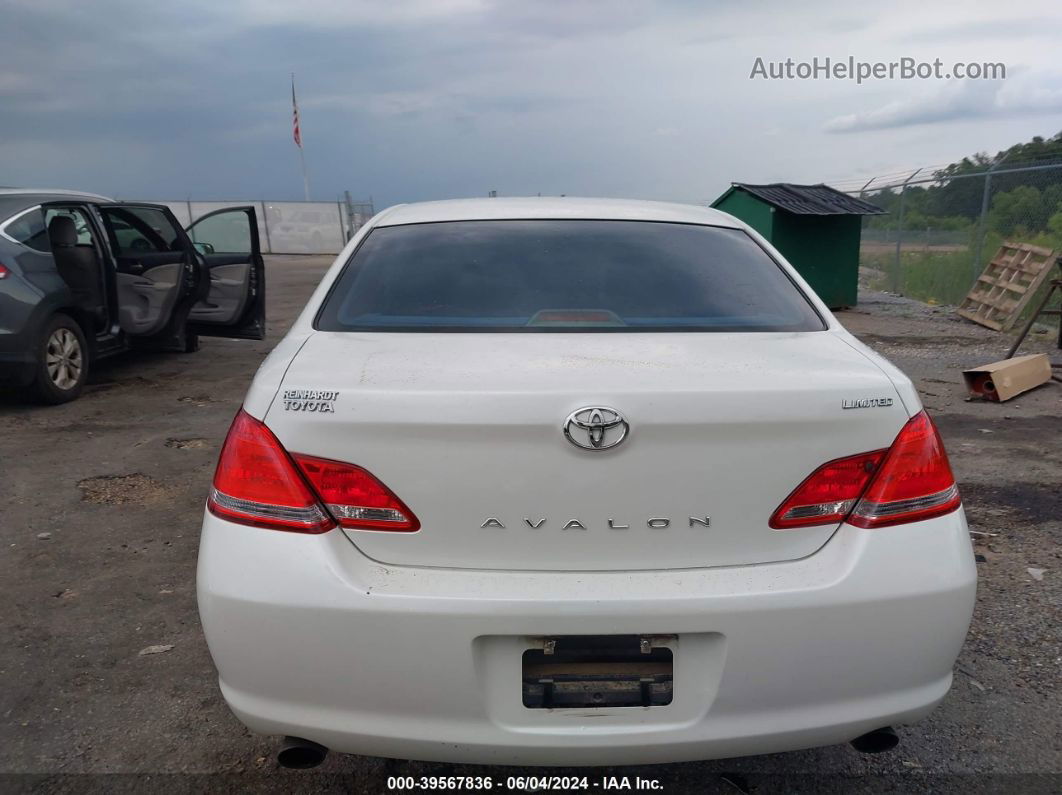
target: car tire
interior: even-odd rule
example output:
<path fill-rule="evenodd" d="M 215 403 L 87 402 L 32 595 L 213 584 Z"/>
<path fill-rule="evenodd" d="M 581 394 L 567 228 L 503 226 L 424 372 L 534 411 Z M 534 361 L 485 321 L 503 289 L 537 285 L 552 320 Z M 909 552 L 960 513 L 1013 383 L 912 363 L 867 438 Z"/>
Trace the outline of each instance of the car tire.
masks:
<path fill-rule="evenodd" d="M 36 370 L 33 388 L 37 398 L 42 402 L 53 405 L 71 401 L 79 397 L 87 379 L 89 364 L 89 352 L 84 334 L 78 323 L 66 314 L 57 313 L 46 323 L 38 340 Z"/>

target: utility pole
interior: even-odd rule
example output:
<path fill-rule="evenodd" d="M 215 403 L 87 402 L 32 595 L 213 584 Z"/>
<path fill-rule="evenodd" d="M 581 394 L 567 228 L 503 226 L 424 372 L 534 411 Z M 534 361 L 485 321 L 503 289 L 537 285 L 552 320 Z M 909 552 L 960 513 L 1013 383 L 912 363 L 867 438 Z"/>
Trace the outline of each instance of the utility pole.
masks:
<path fill-rule="evenodd" d="M 982 261 L 984 240 L 987 231 L 986 226 L 986 219 L 990 203 L 990 191 L 993 172 L 998 168 L 1009 155 L 1007 151 L 990 166 L 985 177 L 975 250 L 975 254 L 972 266 L 972 277 L 975 281 L 983 270 Z"/>
<path fill-rule="evenodd" d="M 902 184 L 899 205 L 897 224 L 897 236 L 895 248 L 895 259 L 893 272 L 891 282 L 892 292 L 899 294 L 901 285 L 901 252 L 905 199 L 906 189 L 913 178 L 924 169 L 920 168 L 910 174 Z"/>

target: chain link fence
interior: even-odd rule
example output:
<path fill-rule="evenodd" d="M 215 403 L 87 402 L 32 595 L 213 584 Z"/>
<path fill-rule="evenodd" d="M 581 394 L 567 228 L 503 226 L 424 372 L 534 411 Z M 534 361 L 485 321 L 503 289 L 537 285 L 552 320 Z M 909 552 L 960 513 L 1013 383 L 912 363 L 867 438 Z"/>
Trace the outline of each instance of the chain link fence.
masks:
<path fill-rule="evenodd" d="M 862 233 L 860 263 L 862 284 L 871 289 L 885 290 L 933 303 L 958 304 L 1003 242 L 1028 243 L 1062 252 L 1062 163 L 1003 163 L 977 168 L 971 163 L 936 170 L 920 169 L 898 177 L 870 180 L 859 189 L 845 191 L 888 210 L 887 215 L 865 217 Z"/>
<path fill-rule="evenodd" d="M 235 200 L 231 201 L 167 200 L 149 200 L 153 203 L 168 206 L 183 226 L 187 226 L 207 213 L 223 208 L 249 205 L 255 208 L 263 254 L 337 254 L 359 228 L 375 214 L 372 200 L 353 200 L 348 193 L 344 201 L 328 202 Z"/>

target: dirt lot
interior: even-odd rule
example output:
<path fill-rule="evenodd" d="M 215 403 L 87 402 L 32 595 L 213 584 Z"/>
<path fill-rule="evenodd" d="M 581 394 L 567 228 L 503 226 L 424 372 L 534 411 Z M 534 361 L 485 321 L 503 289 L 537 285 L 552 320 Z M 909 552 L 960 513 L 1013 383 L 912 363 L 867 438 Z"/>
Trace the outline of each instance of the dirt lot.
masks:
<path fill-rule="evenodd" d="M 259 361 L 287 328 L 327 265 L 323 258 L 274 257 L 268 266 L 270 338 L 261 343 L 206 339 L 197 355 L 131 355 L 101 366 L 82 400 L 56 408 L 24 407 L 12 395 L 0 396 L 0 580 L 3 590 L 0 713 L 0 789 L 66 791 L 159 788 L 383 791 L 387 775 L 482 774 L 483 769 L 336 756 L 309 774 L 276 770 L 273 739 L 251 735 L 231 716 L 218 694 L 214 670 L 199 628 L 193 588 L 199 518 L 220 442 Z M 1008 346 L 998 335 L 956 318 L 943 309 L 872 293 L 857 310 L 841 313 L 842 322 L 913 376 L 947 441 L 982 561 L 977 614 L 950 693 L 942 707 L 923 723 L 903 730 L 901 747 L 888 754 L 866 757 L 842 746 L 755 758 L 605 771 L 660 779 L 666 791 L 1050 791 L 1062 788 L 1062 384 L 1052 383 L 1004 405 L 965 402 L 959 370 L 1000 358 Z M 1042 334 L 1028 349 L 1050 351 L 1050 337 Z"/>

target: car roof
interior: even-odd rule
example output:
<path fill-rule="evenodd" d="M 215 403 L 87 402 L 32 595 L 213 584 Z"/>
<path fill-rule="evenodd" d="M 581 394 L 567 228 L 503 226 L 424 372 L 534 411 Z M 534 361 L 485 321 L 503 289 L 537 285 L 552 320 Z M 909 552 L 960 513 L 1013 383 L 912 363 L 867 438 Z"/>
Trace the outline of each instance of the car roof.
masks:
<path fill-rule="evenodd" d="M 47 202 L 66 201 L 81 201 L 99 204 L 111 203 L 115 200 L 100 195 L 82 192 L 58 189 L 0 189 L 0 225 L 4 225 L 10 220 L 24 212 L 36 206 Z"/>
<path fill-rule="evenodd" d="M 637 200 L 560 197 L 516 197 L 508 198 L 465 199 L 427 202 L 399 205 L 386 210 L 376 222 L 375 226 L 385 226 L 452 221 L 483 220 L 566 219 L 651 221 L 696 224 L 739 228 L 743 225 L 728 214 L 706 207 L 694 205 Z"/>
<path fill-rule="evenodd" d="M 109 202 L 115 201 L 108 197 L 90 192 L 55 188 L 24 188 L 0 187 L 0 195 L 5 196 L 32 195 L 79 196 L 105 200 Z"/>

